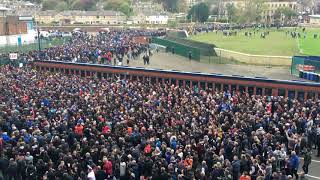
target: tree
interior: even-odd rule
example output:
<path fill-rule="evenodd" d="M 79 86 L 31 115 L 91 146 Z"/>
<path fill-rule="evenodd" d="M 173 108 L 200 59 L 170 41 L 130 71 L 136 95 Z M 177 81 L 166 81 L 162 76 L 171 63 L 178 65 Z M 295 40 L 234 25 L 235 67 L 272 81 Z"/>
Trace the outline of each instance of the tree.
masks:
<path fill-rule="evenodd" d="M 235 8 L 234 4 L 232 4 L 228 3 L 226 6 L 227 16 L 229 21 L 232 22 L 233 22 L 234 19 L 237 11 L 236 6 Z"/>
<path fill-rule="evenodd" d="M 280 25 L 281 24 L 281 20 L 282 16 L 281 8 L 277 8 L 274 14 L 273 15 L 274 22 L 276 25 Z"/>
<path fill-rule="evenodd" d="M 38 4 L 42 3 L 42 0 L 28 0 L 32 3 L 36 3 Z"/>
<path fill-rule="evenodd" d="M 290 20 L 294 17 L 298 15 L 297 12 L 288 7 L 285 7 L 281 8 L 281 13 L 285 16 L 286 20 Z"/>
<path fill-rule="evenodd" d="M 42 10 L 54 10 L 56 8 L 57 4 L 58 4 L 56 0 L 45 0 L 44 2 L 43 0 L 42 6 Z"/>
<path fill-rule="evenodd" d="M 177 22 L 175 21 L 170 20 L 169 22 L 168 20 L 168 27 L 171 27 L 169 28 L 175 29 L 177 26 Z"/>
<path fill-rule="evenodd" d="M 195 18 L 196 21 L 203 22 L 207 21 L 207 20 L 209 16 L 209 8 L 207 4 L 205 3 L 200 3 L 195 5 L 189 10 L 187 18 L 190 20 L 191 18 L 192 22 Z"/>
<path fill-rule="evenodd" d="M 186 0 L 180 0 L 179 3 L 179 5 L 177 9 L 178 12 L 183 13 L 187 12 L 189 7 L 187 7 L 187 5 Z"/>
<path fill-rule="evenodd" d="M 298 14 L 297 12 L 288 7 L 281 7 L 279 8 L 278 8 L 275 12 L 273 17 L 275 21 L 275 23 L 279 25 L 281 23 L 283 23 L 282 20 L 286 20 L 284 21 L 286 22 L 292 19 L 292 18 L 297 16 Z M 282 18 L 284 17 L 285 19 Z"/>
<path fill-rule="evenodd" d="M 126 15 L 126 16 L 130 16 L 132 12 L 132 10 L 129 4 L 127 3 L 122 3 L 119 8 L 119 12 L 120 11 Z"/>
<path fill-rule="evenodd" d="M 120 11 L 126 15 L 129 16 L 131 15 L 133 11 L 132 8 L 131 8 L 128 0 L 109 0 L 109 1 L 105 3 L 103 9 L 106 10 L 111 10 Z"/>
<path fill-rule="evenodd" d="M 107 10 L 119 10 L 122 3 L 120 0 L 111 0 L 107 1 L 104 5 L 104 9 Z"/>
<path fill-rule="evenodd" d="M 266 8 L 265 2 L 267 1 L 265 0 L 247 0 L 243 8 L 238 17 L 238 21 L 241 23 L 251 23 L 256 22 L 256 23 L 261 21 L 261 17 L 262 13 Z"/>
<path fill-rule="evenodd" d="M 60 11 L 64 11 L 69 9 L 70 8 L 67 2 L 63 1 L 60 1 L 55 8 L 55 10 Z"/>
<path fill-rule="evenodd" d="M 72 9 L 75 10 L 85 10 L 83 11 L 95 10 L 96 8 L 96 1 L 94 0 L 75 0 L 72 4 Z"/>
<path fill-rule="evenodd" d="M 181 0 L 154 0 L 154 1 L 163 5 L 164 10 L 171 12 L 177 12 L 178 10 L 178 6 L 181 2 Z"/>

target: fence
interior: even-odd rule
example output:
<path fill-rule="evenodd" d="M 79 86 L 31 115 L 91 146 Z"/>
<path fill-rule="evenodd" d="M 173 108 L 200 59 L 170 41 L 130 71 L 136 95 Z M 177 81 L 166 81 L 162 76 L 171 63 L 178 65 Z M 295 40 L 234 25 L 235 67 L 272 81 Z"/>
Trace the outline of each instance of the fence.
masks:
<path fill-rule="evenodd" d="M 257 55 L 247 54 L 233 51 L 219 48 L 215 48 L 215 51 L 219 57 L 225 58 L 231 60 L 229 59 L 236 61 L 240 63 L 256 65 L 271 66 L 288 66 L 288 68 L 291 64 L 291 61 L 292 57 L 288 56 L 275 56 Z"/>
<path fill-rule="evenodd" d="M 24 65 L 28 63 L 26 59 L 25 58 L 20 56 L 17 60 L 10 60 L 8 56 L 6 55 L 1 55 L 0 58 L 0 66 L 7 65 L 9 65 L 17 67 L 21 64 Z"/>
<path fill-rule="evenodd" d="M 11 52 L 25 53 L 30 51 L 37 50 L 38 50 L 39 44 L 38 46 L 38 41 L 35 42 L 30 44 L 16 45 L 14 45 L 0 46 L 0 54 L 7 54 Z M 63 44 L 69 41 L 70 38 L 49 38 L 47 39 L 41 39 L 40 42 L 41 49 L 43 49 L 59 45 Z"/>
<path fill-rule="evenodd" d="M 168 36 L 164 38 L 164 39 L 175 42 L 185 45 L 195 48 L 199 49 L 202 56 L 217 56 L 217 55 L 214 49 L 216 46 L 212 44 L 209 44 L 200 42 L 187 39 L 183 38 L 179 38 L 171 36 Z"/>
<path fill-rule="evenodd" d="M 152 41 L 152 43 L 167 47 L 166 48 L 167 52 L 171 52 L 174 48 L 174 53 L 185 57 L 189 57 L 189 52 L 191 52 L 192 56 L 192 60 L 195 60 L 200 61 L 201 54 L 200 49 L 196 48 L 186 45 L 180 43 L 165 39 L 157 38 L 153 38 Z"/>
<path fill-rule="evenodd" d="M 312 72 L 318 74 L 320 74 L 320 57 L 318 56 L 295 56 L 292 58 L 291 73 L 293 75 L 299 76 L 301 71 L 308 72 Z"/>

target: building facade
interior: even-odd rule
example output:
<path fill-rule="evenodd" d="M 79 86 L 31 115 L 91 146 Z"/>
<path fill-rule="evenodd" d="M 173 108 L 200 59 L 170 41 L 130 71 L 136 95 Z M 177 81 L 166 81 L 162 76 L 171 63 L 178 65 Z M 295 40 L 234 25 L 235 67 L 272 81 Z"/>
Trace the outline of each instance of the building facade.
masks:
<path fill-rule="evenodd" d="M 201 2 L 203 2 L 203 0 L 185 0 L 185 2 L 188 8 L 189 7 L 190 8 L 195 5 Z"/>
<path fill-rule="evenodd" d="M 48 11 L 43 11 L 35 15 L 35 21 L 41 24 L 62 24 L 60 25 L 67 24 L 85 24 L 89 25 L 108 24 L 121 24 L 125 22 L 126 18 L 126 17 L 122 12 L 114 11 L 66 11 L 62 12 Z"/>
<path fill-rule="evenodd" d="M 148 14 L 150 15 L 146 15 L 145 19 L 145 23 L 148 24 L 167 24 L 169 19 L 169 16 L 165 14 Z"/>
<path fill-rule="evenodd" d="M 311 25 L 320 26 L 320 15 L 309 15 L 310 20 L 309 21 L 309 22 Z"/>
<path fill-rule="evenodd" d="M 279 8 L 289 8 L 297 12 L 298 12 L 298 5 L 297 1 L 293 0 L 283 0 L 285 1 L 279 0 L 269 0 L 265 2 L 263 9 L 264 9 L 261 15 L 262 21 L 266 23 L 273 23 L 274 21 L 274 16 L 276 12 Z M 238 9 L 242 9 L 246 8 L 248 1 L 240 0 L 226 0 L 228 1 L 223 1 L 223 6 L 225 10 L 224 13 L 227 16 L 228 13 L 226 9 L 228 9 L 226 7 L 231 4 L 232 5 Z"/>

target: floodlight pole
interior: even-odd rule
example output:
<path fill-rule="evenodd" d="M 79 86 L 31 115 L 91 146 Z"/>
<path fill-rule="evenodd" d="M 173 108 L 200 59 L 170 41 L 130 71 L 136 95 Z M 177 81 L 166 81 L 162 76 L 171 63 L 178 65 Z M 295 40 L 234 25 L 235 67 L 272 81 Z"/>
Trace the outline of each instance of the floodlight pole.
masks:
<path fill-rule="evenodd" d="M 40 32 L 39 28 L 37 28 L 37 32 L 38 44 L 38 55 L 40 61 L 41 44 L 40 37 Z"/>

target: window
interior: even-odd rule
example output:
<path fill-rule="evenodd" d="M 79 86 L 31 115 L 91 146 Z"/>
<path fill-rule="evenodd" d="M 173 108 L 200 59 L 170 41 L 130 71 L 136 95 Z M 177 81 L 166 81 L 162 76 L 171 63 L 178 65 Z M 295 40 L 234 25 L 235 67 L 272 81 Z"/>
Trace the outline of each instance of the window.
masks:
<path fill-rule="evenodd" d="M 91 72 L 90 71 L 86 71 L 86 76 L 91 76 Z"/>
<path fill-rule="evenodd" d="M 108 78 L 108 74 L 107 73 L 103 73 L 103 76 L 106 80 Z"/>
<path fill-rule="evenodd" d="M 294 99 L 295 97 L 295 91 L 288 91 L 288 98 L 290 99 Z"/>
<path fill-rule="evenodd" d="M 223 87 L 223 91 L 225 92 L 229 91 L 229 85 L 228 84 L 224 84 Z"/>
<path fill-rule="evenodd" d="M 198 87 L 198 82 L 194 81 L 192 83 L 192 87 Z"/>
<path fill-rule="evenodd" d="M 306 93 L 302 92 L 298 92 L 298 99 L 299 101 L 303 101 L 304 99 L 304 94 Z"/>
<path fill-rule="evenodd" d="M 265 94 L 265 96 L 272 96 L 272 89 L 270 88 L 265 88 L 264 92 Z"/>
<path fill-rule="evenodd" d="M 221 84 L 217 83 L 215 85 L 215 90 L 217 91 L 221 91 Z"/>
<path fill-rule="evenodd" d="M 177 81 L 176 79 L 171 79 L 171 85 L 176 85 Z"/>
<path fill-rule="evenodd" d="M 102 73 L 101 72 L 97 72 L 97 76 L 100 80 L 102 77 Z"/>
<path fill-rule="evenodd" d="M 241 85 L 240 84 L 239 89 L 240 93 L 244 93 L 246 90 L 245 86 Z"/>
<path fill-rule="evenodd" d="M 254 93 L 254 87 L 248 87 L 248 93 L 251 97 Z"/>
<path fill-rule="evenodd" d="M 185 85 L 186 87 L 190 87 L 190 81 L 186 80 L 185 82 L 186 84 Z"/>
<path fill-rule="evenodd" d="M 307 94 L 307 98 L 310 99 L 314 99 L 315 97 L 315 93 L 313 92 L 308 92 Z"/>
<path fill-rule="evenodd" d="M 184 80 L 179 80 L 179 87 L 183 87 Z"/>
<path fill-rule="evenodd" d="M 279 89 L 278 92 L 278 96 L 283 96 L 284 98 L 285 94 L 285 89 Z"/>
<path fill-rule="evenodd" d="M 155 77 L 151 77 L 151 84 L 155 84 L 156 82 L 156 78 Z"/>
<path fill-rule="evenodd" d="M 202 90 L 205 90 L 206 88 L 206 83 L 204 82 L 200 82 L 200 86 Z"/>
<path fill-rule="evenodd" d="M 262 88 L 258 87 L 256 89 L 256 95 L 258 95 L 262 96 Z"/>

